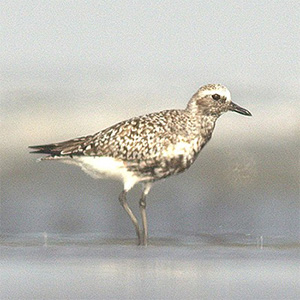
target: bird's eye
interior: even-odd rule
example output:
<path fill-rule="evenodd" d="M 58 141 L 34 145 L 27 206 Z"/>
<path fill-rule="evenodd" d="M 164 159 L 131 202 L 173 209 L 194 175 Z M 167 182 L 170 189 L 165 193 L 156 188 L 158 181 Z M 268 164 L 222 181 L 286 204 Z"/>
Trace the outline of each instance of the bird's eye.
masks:
<path fill-rule="evenodd" d="M 218 94 L 213 94 L 212 97 L 214 100 L 219 100 L 220 99 L 220 95 Z"/>

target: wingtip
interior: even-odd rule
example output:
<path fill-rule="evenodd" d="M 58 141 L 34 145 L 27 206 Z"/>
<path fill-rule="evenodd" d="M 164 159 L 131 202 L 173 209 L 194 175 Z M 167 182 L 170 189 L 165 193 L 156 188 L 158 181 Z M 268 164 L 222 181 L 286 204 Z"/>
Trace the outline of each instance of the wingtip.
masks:
<path fill-rule="evenodd" d="M 29 149 L 33 149 L 34 150 L 29 152 L 35 154 L 37 154 L 35 153 L 40 154 L 55 154 L 53 153 L 53 149 L 55 146 L 54 144 L 51 144 L 47 145 L 42 145 L 28 146 Z"/>
<path fill-rule="evenodd" d="M 33 151 L 29 151 L 29 153 L 45 153 L 45 149 L 41 147 L 35 146 L 28 146 L 29 149 L 34 149 Z"/>
<path fill-rule="evenodd" d="M 44 148 L 41 146 L 28 146 L 28 149 L 35 149 L 32 151 L 29 152 L 31 153 L 41 153 L 38 151 L 40 151 Z"/>
<path fill-rule="evenodd" d="M 41 154 L 45 153 L 41 150 L 36 150 L 38 151 L 29 151 L 30 154 Z"/>
<path fill-rule="evenodd" d="M 50 145 L 35 145 L 33 146 L 28 146 L 29 149 L 41 149 L 46 147 Z"/>

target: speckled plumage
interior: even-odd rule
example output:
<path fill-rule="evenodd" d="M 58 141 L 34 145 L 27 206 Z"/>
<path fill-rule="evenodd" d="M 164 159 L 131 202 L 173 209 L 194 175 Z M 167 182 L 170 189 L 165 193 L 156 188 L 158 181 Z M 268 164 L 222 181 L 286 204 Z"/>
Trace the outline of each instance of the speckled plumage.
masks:
<path fill-rule="evenodd" d="M 123 161 L 127 168 L 146 180 L 156 180 L 178 172 L 182 171 L 191 165 L 200 149 L 210 139 L 212 128 L 206 131 L 205 135 L 201 135 L 200 131 L 201 127 L 197 125 L 195 118 L 190 112 L 183 110 L 169 110 L 130 119 L 119 123 L 95 134 L 90 136 L 79 138 L 64 142 L 37 147 L 43 149 L 42 152 L 52 154 L 44 159 L 58 159 L 69 157 L 73 159 L 77 156 L 91 156 L 110 157 Z M 171 150 L 181 143 L 187 143 L 185 151 L 179 154 Z"/>
<path fill-rule="evenodd" d="M 223 113 L 229 110 L 235 111 L 246 115 L 251 115 L 248 111 L 231 102 L 231 96 L 226 87 L 216 84 L 210 84 L 200 88 L 193 96 L 185 109 L 177 110 L 168 110 L 136 117 L 116 124 L 95 134 L 59 143 L 29 147 L 35 149 L 35 153 L 41 153 L 50 154 L 42 160 L 60 160 L 64 162 L 76 164 L 89 174 L 96 178 L 104 176 L 119 177 L 124 183 L 124 191 L 126 192 L 139 181 L 145 183 L 146 187 L 143 193 L 144 197 L 149 191 L 150 183 L 165 177 L 182 172 L 191 166 L 206 143 L 210 140 L 217 118 Z M 124 207 L 127 212 L 135 225 L 140 242 L 141 240 L 137 223 L 133 214 Z M 124 199 L 120 196 L 120 200 L 123 206 Z M 143 243 L 146 243 L 145 237 Z M 145 221 L 144 216 L 143 226 Z"/>

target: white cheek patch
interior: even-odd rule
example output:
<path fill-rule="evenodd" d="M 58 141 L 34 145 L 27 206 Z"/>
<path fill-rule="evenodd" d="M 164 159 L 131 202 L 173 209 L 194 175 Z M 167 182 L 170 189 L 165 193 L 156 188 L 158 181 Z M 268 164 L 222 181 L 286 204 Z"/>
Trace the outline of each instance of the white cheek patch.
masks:
<path fill-rule="evenodd" d="M 230 94 L 229 90 L 225 90 L 226 102 L 229 102 L 227 103 L 231 102 L 231 92 Z"/>

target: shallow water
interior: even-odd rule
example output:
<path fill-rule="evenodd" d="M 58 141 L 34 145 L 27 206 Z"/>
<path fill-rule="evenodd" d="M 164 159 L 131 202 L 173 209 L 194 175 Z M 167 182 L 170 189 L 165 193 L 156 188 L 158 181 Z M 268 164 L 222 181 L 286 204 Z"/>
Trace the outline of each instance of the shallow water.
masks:
<path fill-rule="evenodd" d="M 1 299 L 84 299 L 183 299 L 238 299 L 296 299 L 300 292 L 299 271 L 299 243 L 281 238 L 264 238 L 240 234 L 217 235 L 179 236 L 175 238 L 162 237 L 149 240 L 149 247 L 137 247 L 134 239 L 112 239 L 94 234 L 76 235 L 53 235 L 44 233 L 27 235 L 6 235 L 1 237 L 1 278 L 2 284 Z"/>

